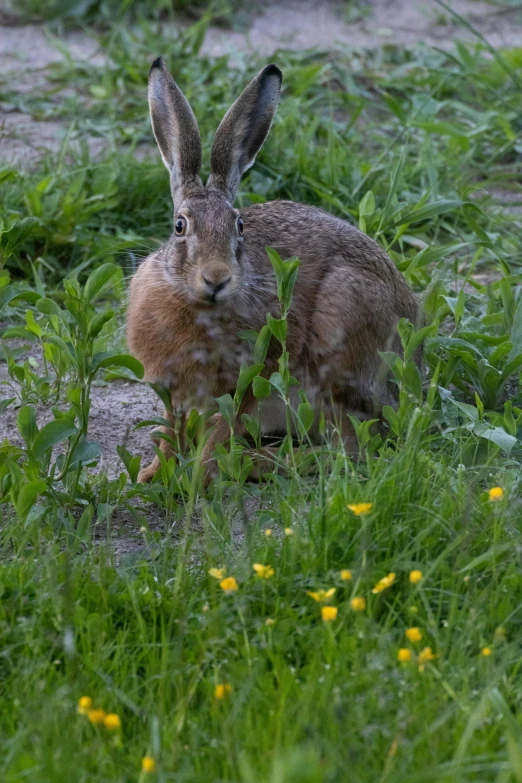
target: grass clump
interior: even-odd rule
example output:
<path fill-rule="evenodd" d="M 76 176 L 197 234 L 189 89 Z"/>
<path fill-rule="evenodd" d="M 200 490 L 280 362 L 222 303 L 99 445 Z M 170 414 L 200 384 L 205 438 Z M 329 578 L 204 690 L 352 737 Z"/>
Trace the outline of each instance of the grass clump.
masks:
<path fill-rule="evenodd" d="M 459 46 L 452 52 L 389 49 L 350 55 L 279 53 L 286 89 L 272 137 L 242 186 L 241 203 L 288 197 L 317 204 L 356 223 L 381 243 L 423 300 L 431 321 L 422 334 L 401 322 L 404 358 L 386 356 L 400 392 L 400 408 L 385 411 L 389 433 L 376 435 L 365 421 L 356 427 L 363 459 L 356 463 L 329 441 L 310 465 L 305 426 L 291 460 L 283 442 L 279 468 L 257 486 L 245 482 L 246 444 L 238 439 L 218 456 L 223 474 L 206 494 L 201 489 L 195 441 L 188 457 L 171 457 L 150 486 L 136 484 L 140 458 L 118 443 L 121 466 L 109 473 L 89 435 L 90 391 L 96 382 L 141 377 L 140 364 L 128 356 L 118 330 L 124 316 L 126 267 L 166 238 L 171 227 L 167 175 L 148 146 L 152 138 L 145 121 L 145 86 L 150 54 L 161 46 L 200 121 L 206 151 L 218 121 L 257 63 L 231 69 L 225 61 L 184 56 L 198 51 L 201 27 L 169 41 L 145 24 L 138 35 L 117 29 L 102 40 L 105 66 L 52 66 L 53 92 L 27 95 L 27 108 L 39 117 L 57 111 L 81 137 L 96 127 L 108 148 L 97 161 L 70 146 L 29 173 L 5 167 L 0 195 L 2 286 L 7 393 L 2 409 L 16 409 L 18 433 L 0 446 L 1 529 L 0 626 L 2 630 L 0 766 L 4 781 L 135 780 L 333 781 L 352 780 L 517 781 L 520 773 L 520 537 L 521 399 L 520 215 L 499 210 L 487 188 L 520 189 L 516 54 L 492 61 L 482 47 Z M 130 552 L 120 552 L 121 518 L 132 519 L 141 531 Z M 421 336 L 425 338 L 428 379 L 424 383 L 410 361 Z M 60 99 L 60 89 L 76 84 L 75 105 Z M 283 311 L 290 305 L 291 286 L 281 285 Z M 221 402 L 233 418 L 237 398 Z M 197 413 L 189 421 L 189 437 L 197 431 Z M 285 269 L 272 253 L 276 274 Z"/>

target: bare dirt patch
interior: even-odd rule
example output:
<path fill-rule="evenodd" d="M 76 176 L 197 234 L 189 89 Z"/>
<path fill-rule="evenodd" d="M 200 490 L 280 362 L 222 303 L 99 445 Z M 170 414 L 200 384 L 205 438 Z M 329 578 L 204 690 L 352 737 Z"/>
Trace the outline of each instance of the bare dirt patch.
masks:
<path fill-rule="evenodd" d="M 73 59 L 99 65 L 105 61 L 96 41 L 83 33 L 70 32 L 55 40 L 39 25 L 32 24 L 19 26 L 0 25 L 0 101 L 2 91 L 15 92 L 20 95 L 50 88 L 46 75 L 46 68 L 56 62 L 63 61 L 65 56 L 55 43 L 63 44 Z M 35 121 L 30 115 L 4 101 L 0 103 L 0 161 L 29 168 L 49 151 L 56 152 L 60 149 L 67 131 L 68 124 L 53 120 Z M 99 155 L 104 145 L 103 138 L 86 139 L 91 155 Z"/>

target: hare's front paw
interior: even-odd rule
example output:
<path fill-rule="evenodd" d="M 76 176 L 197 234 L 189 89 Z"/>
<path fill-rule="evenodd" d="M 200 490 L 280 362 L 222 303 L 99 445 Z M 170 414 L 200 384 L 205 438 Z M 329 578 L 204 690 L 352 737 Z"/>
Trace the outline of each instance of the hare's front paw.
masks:
<path fill-rule="evenodd" d="M 153 478 L 156 473 L 160 467 L 160 462 L 157 456 L 152 461 L 148 466 L 141 469 L 138 475 L 138 483 L 149 483 Z"/>

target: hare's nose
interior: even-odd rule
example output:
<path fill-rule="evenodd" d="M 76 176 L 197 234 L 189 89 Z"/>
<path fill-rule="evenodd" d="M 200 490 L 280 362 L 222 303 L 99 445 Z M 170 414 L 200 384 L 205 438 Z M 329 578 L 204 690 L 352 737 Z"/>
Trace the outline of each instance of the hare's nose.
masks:
<path fill-rule="evenodd" d="M 218 283 L 212 281 L 208 279 L 204 276 L 201 277 L 206 286 L 213 295 L 215 295 L 226 287 L 231 279 L 231 275 L 224 280 L 223 280 Z"/>

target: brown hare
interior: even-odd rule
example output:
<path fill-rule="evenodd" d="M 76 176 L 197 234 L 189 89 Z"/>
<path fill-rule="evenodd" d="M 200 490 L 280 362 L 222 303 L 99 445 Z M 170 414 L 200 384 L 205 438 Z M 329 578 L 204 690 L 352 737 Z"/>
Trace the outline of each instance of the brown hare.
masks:
<path fill-rule="evenodd" d="M 280 95 L 282 74 L 274 64 L 268 65 L 255 77 L 225 115 L 215 135 L 211 151 L 209 178 L 205 186 L 200 179 L 201 143 L 196 119 L 187 101 L 159 57 L 151 67 L 148 92 L 153 131 L 170 178 L 174 212 L 174 233 L 168 241 L 141 264 L 131 283 L 128 319 L 128 342 L 133 353 L 144 364 L 146 380 L 163 384 L 171 390 L 173 409 L 184 413 L 194 407 L 206 409 L 215 397 L 234 392 L 241 363 L 251 361 L 242 330 L 261 330 L 267 314 L 280 315 L 275 278 L 265 247 L 274 247 L 283 259 L 296 255 L 301 262 L 288 321 L 288 347 L 291 373 L 297 378 L 318 415 L 322 409 L 328 418 L 339 423 L 349 451 L 354 451 L 354 436 L 347 413 L 363 418 L 379 415 L 384 404 L 396 405 L 396 392 L 382 368 L 379 350 L 401 351 L 396 326 L 401 317 L 417 322 L 419 304 L 393 263 L 374 241 L 350 224 L 315 207 L 288 201 L 263 202 L 240 210 L 233 207 L 242 174 L 251 166 L 272 125 Z M 285 429 L 282 399 L 273 394 L 261 407 L 261 430 L 266 435 Z M 212 471 L 214 447 L 228 439 L 229 425 L 218 414 L 201 455 L 208 477 Z M 243 399 L 235 433 L 242 435 L 241 413 L 256 414 L 257 402 L 250 390 Z M 274 340 L 268 352 L 263 375 L 269 376 L 277 368 L 278 350 Z M 150 481 L 160 464 L 157 457 L 139 473 L 139 481 Z M 168 457 L 169 442 L 162 438 L 159 446 Z"/>

